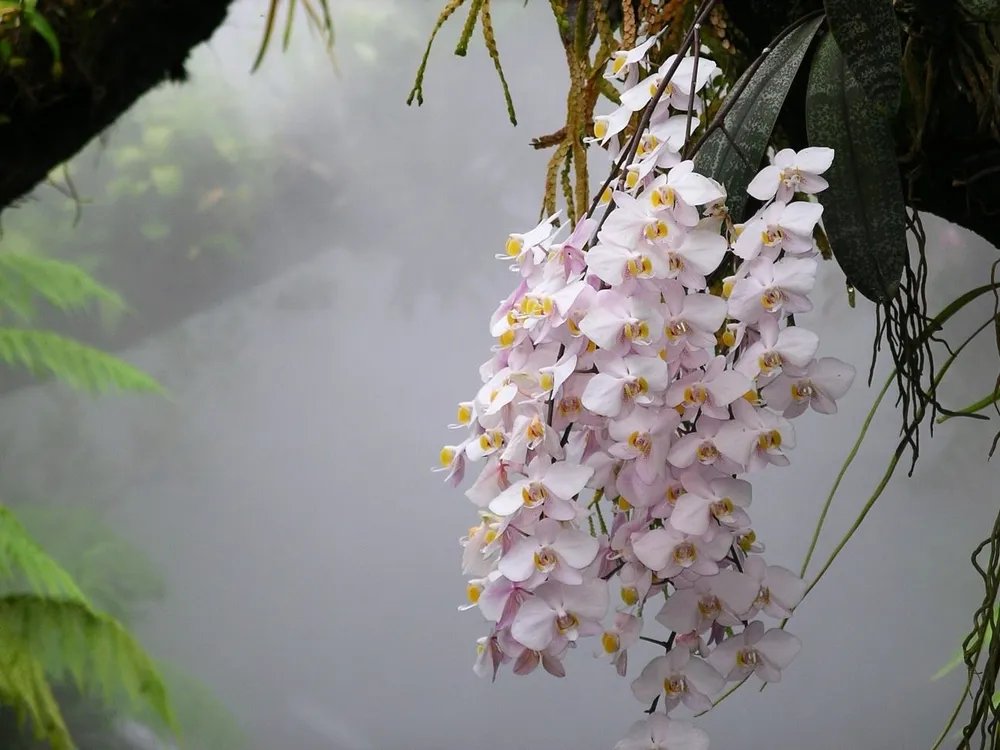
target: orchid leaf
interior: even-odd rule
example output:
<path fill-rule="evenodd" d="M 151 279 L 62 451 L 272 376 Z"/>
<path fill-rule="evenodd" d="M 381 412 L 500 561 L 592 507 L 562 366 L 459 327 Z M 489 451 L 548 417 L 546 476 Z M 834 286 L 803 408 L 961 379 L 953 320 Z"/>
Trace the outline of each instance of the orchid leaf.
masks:
<path fill-rule="evenodd" d="M 892 0 L 825 0 L 825 8 L 830 30 L 854 78 L 882 111 L 889 114 L 896 112 L 900 104 L 901 86 L 901 31 L 894 12 Z"/>
<path fill-rule="evenodd" d="M 833 35 L 829 34 L 822 39 L 812 64 L 806 95 L 806 123 L 809 146 L 829 147 L 835 150 L 833 164 L 825 175 L 830 185 L 822 194 L 825 226 L 833 253 L 851 285 L 872 302 L 879 303 L 894 296 L 899 286 L 907 254 L 905 203 L 896 159 L 895 144 L 888 122 L 851 73 Z"/>

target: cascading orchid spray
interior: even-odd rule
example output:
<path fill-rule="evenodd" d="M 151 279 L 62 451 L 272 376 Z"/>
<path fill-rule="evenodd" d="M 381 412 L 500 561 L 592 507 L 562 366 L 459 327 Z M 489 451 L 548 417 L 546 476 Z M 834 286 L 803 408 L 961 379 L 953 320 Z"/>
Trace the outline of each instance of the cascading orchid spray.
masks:
<path fill-rule="evenodd" d="M 484 384 L 473 400 L 459 404 L 457 424 L 467 437 L 441 451 L 441 468 L 455 487 L 462 482 L 467 462 L 485 460 L 485 468 L 465 494 L 479 509 L 480 521 L 462 540 L 469 609 L 477 608 L 493 626 L 479 641 L 475 672 L 494 678 L 505 663 L 519 676 L 541 667 L 556 677 L 565 677 L 564 657 L 588 635 L 621 676 L 627 675 L 629 655 L 642 640 L 663 651 L 644 666 L 630 687 L 648 716 L 634 724 L 615 750 L 704 750 L 709 744 L 705 731 L 671 717 L 679 707 L 707 711 L 727 684 L 755 676 L 775 683 L 801 647 L 798 638 L 757 618 L 787 618 L 803 595 L 806 584 L 786 568 L 765 563 L 750 521 L 751 485 L 745 477 L 770 465 L 785 466 L 796 439 L 790 420 L 810 408 L 829 415 L 854 381 L 854 368 L 831 358 L 816 359 L 818 336 L 791 323 L 790 316 L 810 311 L 819 254 L 812 235 L 823 209 L 816 199 L 834 155 L 828 148 L 780 151 L 747 188 L 764 207 L 742 226 L 734 226 L 726 214 L 724 187 L 695 171 L 682 152 L 704 106 L 700 93 L 719 71 L 709 59 L 671 56 L 658 70 L 642 75 L 651 40 L 613 58 L 605 77 L 623 86 L 620 109 L 595 120 L 594 142 L 631 161 L 595 202 L 606 212 L 601 223 L 587 216 L 560 242 L 556 214 L 524 234 L 511 234 L 500 258 L 512 260 L 521 282 L 490 320 L 495 354 L 479 371 Z M 620 151 L 617 137 L 638 110 L 645 114 L 629 150 Z M 668 630 L 663 640 L 643 635 L 650 618 Z M 620 603 L 609 619 L 612 580 Z"/>

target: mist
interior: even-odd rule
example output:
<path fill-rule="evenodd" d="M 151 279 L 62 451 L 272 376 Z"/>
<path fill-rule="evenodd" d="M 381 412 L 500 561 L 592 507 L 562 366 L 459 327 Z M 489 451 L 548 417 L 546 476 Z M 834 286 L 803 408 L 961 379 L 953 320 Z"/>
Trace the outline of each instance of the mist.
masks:
<path fill-rule="evenodd" d="M 77 159 L 81 193 L 116 167 L 101 156 L 133 121 L 172 107 L 222 107 L 228 128 L 313 175 L 306 192 L 277 171 L 252 175 L 262 185 L 284 185 L 251 212 L 261 228 L 231 263 L 255 282 L 204 304 L 191 302 L 205 268 L 193 259 L 189 276 L 172 282 L 159 325 L 143 301 L 164 294 L 150 255 L 122 253 L 117 268 L 94 271 L 124 292 L 135 316 L 157 331 L 120 354 L 164 382 L 170 397 L 78 396 L 50 383 L 18 388 L 0 397 L 0 416 L 12 435 L 0 460 L 3 491 L 61 507 L 96 509 L 163 574 L 164 595 L 144 610 L 134 629 L 151 652 L 204 682 L 238 719 L 255 750 L 507 750 L 544 747 L 607 750 L 643 712 L 623 681 L 585 645 L 567 659 L 568 677 L 502 675 L 494 685 L 472 674 L 476 638 L 487 632 L 479 613 L 456 611 L 465 598 L 458 540 L 475 520 L 475 507 L 431 472 L 457 405 L 478 389 L 478 366 L 490 356 L 489 316 L 514 285 L 506 263 L 494 260 L 508 234 L 536 224 L 548 152 L 532 150 L 530 139 L 557 130 L 564 120 L 566 65 L 548 3 L 495 2 L 498 45 L 519 118 L 511 126 L 493 65 L 477 37 L 464 59 L 451 55 L 461 21 L 445 26 L 428 64 L 423 107 L 404 104 L 441 1 L 336 0 L 336 65 L 303 25 L 285 54 L 275 48 L 258 74 L 249 73 L 261 29 L 258 4 L 238 3 L 225 26 L 192 58 L 190 82 L 153 91 L 118 125 Z M 963 639 L 983 593 L 968 556 L 993 524 L 996 468 L 985 460 L 996 423 L 952 420 L 926 439 L 912 479 L 901 469 L 841 558 L 789 623 L 804 647 L 780 682 L 761 694 L 750 682 L 700 721 L 717 748 L 921 748 L 934 742 L 959 696 L 964 674 L 929 681 Z M 765 471 L 755 482 L 754 525 L 772 563 L 798 570 L 822 504 L 891 366 L 880 354 L 871 387 L 866 386 L 875 315 L 865 300 L 850 308 L 841 271 L 822 263 L 815 311 L 800 320 L 821 336 L 821 353 L 853 363 L 859 376 L 834 419 L 810 414 L 798 419 L 791 467 Z M 879 482 L 898 439 L 899 414 L 887 398 L 838 494 L 812 570 L 825 559 Z M 980 280 L 997 252 L 969 233 L 925 216 L 931 259 L 930 308 L 935 311 Z M 980 348 L 957 361 L 942 400 L 958 408 L 988 392 L 996 378 L 996 353 L 986 339 Z M 66 221 L 66 196 L 42 187 L 32 205 L 5 215 L 5 232 L 29 232 L 19 222 Z M 83 207 L 78 231 L 104 221 L 125 239 L 135 218 L 97 202 Z M 949 336 L 958 342 L 992 312 L 992 300 L 957 317 Z M 215 177 L 207 171 L 183 189 L 209 193 Z M 179 132 L 206 126 L 195 118 L 175 124 Z"/>

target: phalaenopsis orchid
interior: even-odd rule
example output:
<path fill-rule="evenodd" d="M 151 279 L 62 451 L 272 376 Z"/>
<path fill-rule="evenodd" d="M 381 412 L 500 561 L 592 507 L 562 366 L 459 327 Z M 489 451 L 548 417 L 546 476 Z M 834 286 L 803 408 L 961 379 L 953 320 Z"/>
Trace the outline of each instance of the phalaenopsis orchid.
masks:
<path fill-rule="evenodd" d="M 648 715 L 628 730 L 616 750 L 704 750 L 709 744 L 704 730 L 673 718 L 680 710 L 705 711 L 728 685 L 751 677 L 776 683 L 800 649 L 798 637 L 766 621 L 787 618 L 804 595 L 805 583 L 788 569 L 766 563 L 749 517 L 754 472 L 788 465 L 796 435 L 790 420 L 809 410 L 831 415 L 855 378 L 852 366 L 818 354 L 818 336 L 795 324 L 793 316 L 809 312 L 817 268 L 814 229 L 823 215 L 819 195 L 835 153 L 826 147 L 779 151 L 747 188 L 763 207 L 741 226 L 727 216 L 725 187 L 696 171 L 683 150 L 701 123 L 705 87 L 719 74 L 714 63 L 705 57 L 672 56 L 657 70 L 645 69 L 649 40 L 612 58 L 606 78 L 623 88 L 619 109 L 596 119 L 592 144 L 631 159 L 600 194 L 594 215 L 581 219 L 564 238 L 559 214 L 507 239 L 501 258 L 511 261 L 519 283 L 492 316 L 493 357 L 480 368 L 483 385 L 471 400 L 459 404 L 456 425 L 466 437 L 441 451 L 441 468 L 455 487 L 463 481 L 468 462 L 485 462 L 466 495 L 479 508 L 479 521 L 463 539 L 463 572 L 470 577 L 464 609 L 478 608 L 492 628 L 479 642 L 475 672 L 494 678 L 506 664 L 519 676 L 540 668 L 557 677 L 566 675 L 565 657 L 588 637 L 621 677 L 632 676 L 631 690 Z M 629 146 L 619 144 L 619 135 L 640 110 L 646 125 Z M 630 661 L 647 658 L 651 660 L 630 672 Z M 666 630 L 654 638 L 648 631 L 655 625 Z"/>

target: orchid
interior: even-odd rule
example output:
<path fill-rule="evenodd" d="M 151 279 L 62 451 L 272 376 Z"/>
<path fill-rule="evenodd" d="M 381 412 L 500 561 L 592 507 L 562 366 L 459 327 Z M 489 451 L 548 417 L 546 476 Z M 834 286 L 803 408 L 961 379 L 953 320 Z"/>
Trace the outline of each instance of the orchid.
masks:
<path fill-rule="evenodd" d="M 630 50 L 614 53 L 604 78 L 622 88 L 620 109 L 595 118 L 593 145 L 605 146 L 611 156 L 634 155 L 606 184 L 594 211 L 565 230 L 554 213 L 523 233 L 510 234 L 500 258 L 513 262 L 519 283 L 491 316 L 492 356 L 480 369 L 481 385 L 471 399 L 460 401 L 452 428 L 467 433 L 441 450 L 439 470 L 456 486 L 471 463 L 485 462 L 466 494 L 481 517 L 462 539 L 462 570 L 469 578 L 461 611 L 479 611 L 492 628 L 478 643 L 475 672 L 494 677 L 508 665 L 517 676 L 541 669 L 556 677 L 566 676 L 569 655 L 585 638 L 598 638 L 592 651 L 625 677 L 631 660 L 647 660 L 630 687 L 635 697 L 651 706 L 615 750 L 706 750 L 709 741 L 702 730 L 666 717 L 680 706 L 708 711 L 726 683 L 752 675 L 775 683 L 800 649 L 799 639 L 779 628 L 766 629 L 757 616 L 788 618 L 805 593 L 805 583 L 785 568 L 765 562 L 750 516 L 753 477 L 757 471 L 788 465 L 797 437 L 791 421 L 809 409 L 831 415 L 856 376 L 853 368 L 830 357 L 816 359 L 820 339 L 792 318 L 811 311 L 819 251 L 812 235 L 824 209 L 814 196 L 828 186 L 821 176 L 832 164 L 832 149 L 780 150 L 747 189 L 765 205 L 743 226 L 727 215 L 725 187 L 696 171 L 684 145 L 705 106 L 698 96 L 718 71 L 712 61 L 682 54 L 651 71 L 644 58 L 659 37 L 652 37 Z M 643 108 L 649 116 L 628 146 L 619 136 Z M 643 634 L 656 625 L 669 631 L 664 641 Z M 658 88 L 675 61 L 678 65 L 661 96 Z"/>

